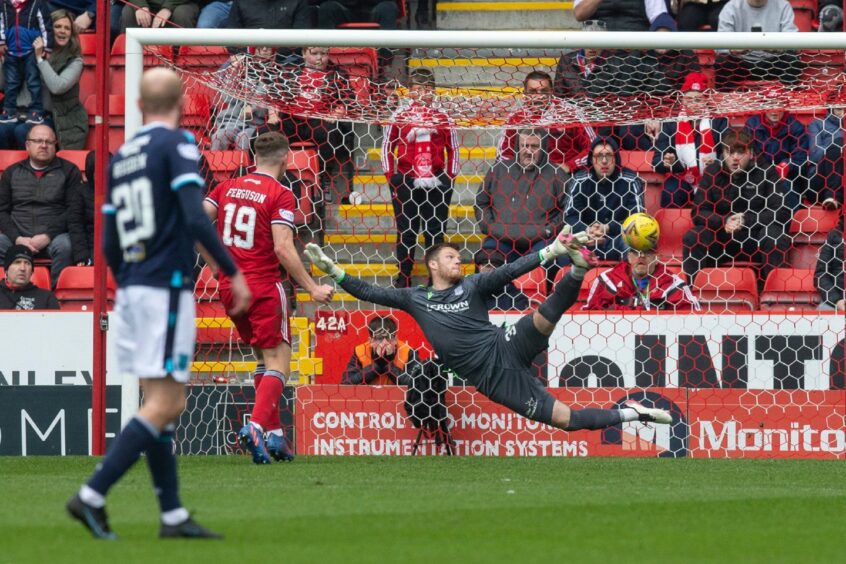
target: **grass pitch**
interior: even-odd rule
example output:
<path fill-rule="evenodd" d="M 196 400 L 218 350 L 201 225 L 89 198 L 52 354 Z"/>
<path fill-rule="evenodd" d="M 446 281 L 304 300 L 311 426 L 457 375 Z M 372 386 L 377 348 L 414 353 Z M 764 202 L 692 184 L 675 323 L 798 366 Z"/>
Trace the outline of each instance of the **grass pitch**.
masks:
<path fill-rule="evenodd" d="M 115 543 L 93 541 L 81 525 L 66 516 L 63 504 L 94 467 L 94 458 L 64 458 L 0 458 L 0 562 L 154 563 L 305 562 L 489 562 L 729 562 L 843 562 L 845 551 L 846 482 L 843 462 L 793 461 L 624 459 L 363 458 L 300 457 L 293 463 L 256 468 L 244 457 L 187 457 L 179 459 L 184 501 L 201 523 L 226 535 L 225 542 L 157 541 L 157 506 L 143 460 L 111 493 L 108 505 L 112 526 L 122 539 Z"/>

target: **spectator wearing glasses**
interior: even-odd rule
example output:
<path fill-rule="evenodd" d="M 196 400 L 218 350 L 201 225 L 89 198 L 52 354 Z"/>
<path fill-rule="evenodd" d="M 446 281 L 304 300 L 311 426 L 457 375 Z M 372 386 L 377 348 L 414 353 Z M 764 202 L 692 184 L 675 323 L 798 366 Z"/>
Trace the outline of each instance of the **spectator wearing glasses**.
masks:
<path fill-rule="evenodd" d="M 598 136 L 591 144 L 587 169 L 577 172 L 570 180 L 566 191 L 569 197 L 565 211 L 565 223 L 571 226 L 573 232 L 586 231 L 590 239 L 587 247 L 603 260 L 621 260 L 627 249 L 621 238 L 621 224 L 630 215 L 643 210 L 644 183 L 632 170 L 623 167 L 618 145 L 612 138 Z"/>
<path fill-rule="evenodd" d="M 37 125 L 30 130 L 26 140 L 27 158 L 9 166 L 0 177 L 0 257 L 4 257 L 11 245 L 22 245 L 30 250 L 33 256 L 51 259 L 51 281 L 54 288 L 61 271 L 72 263 L 72 249 L 67 220 L 68 212 L 73 196 L 80 186 L 82 180 L 80 170 L 71 162 L 56 156 L 57 139 L 53 130 L 48 125 Z"/>

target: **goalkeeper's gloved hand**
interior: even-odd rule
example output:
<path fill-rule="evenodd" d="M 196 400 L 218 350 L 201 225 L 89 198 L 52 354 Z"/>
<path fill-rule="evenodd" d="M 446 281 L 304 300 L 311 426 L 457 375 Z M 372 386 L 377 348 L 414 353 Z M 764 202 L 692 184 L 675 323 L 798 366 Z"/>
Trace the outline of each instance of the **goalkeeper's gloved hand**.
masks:
<path fill-rule="evenodd" d="M 319 246 L 313 243 L 308 243 L 305 248 L 305 253 L 311 262 L 337 282 L 341 282 L 346 274 L 344 270 L 337 266 L 324 252 Z"/>
<path fill-rule="evenodd" d="M 585 231 L 574 234 L 571 234 L 571 227 L 565 224 L 561 231 L 550 245 L 540 250 L 540 254 L 541 262 L 544 263 L 563 255 L 570 255 L 572 260 L 574 254 L 581 255 L 579 250 L 591 240 Z M 577 258 L 574 263 L 581 262 Z"/>

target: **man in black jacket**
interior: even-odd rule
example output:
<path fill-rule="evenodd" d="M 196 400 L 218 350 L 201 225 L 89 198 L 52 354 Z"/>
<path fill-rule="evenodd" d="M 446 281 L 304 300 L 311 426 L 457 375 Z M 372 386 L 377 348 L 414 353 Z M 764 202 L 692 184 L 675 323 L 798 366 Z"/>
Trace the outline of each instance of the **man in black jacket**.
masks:
<path fill-rule="evenodd" d="M 27 247 L 22 245 L 16 245 L 8 249 L 4 263 L 5 273 L 5 278 L 0 284 L 0 310 L 59 310 L 59 304 L 54 294 L 48 290 L 36 287 L 31 281 L 34 270 L 33 259 L 32 255 Z"/>
<path fill-rule="evenodd" d="M 233 29 L 309 29 L 313 28 L 313 9 L 308 0 L 234 0 L 228 18 L 226 27 Z"/>
<path fill-rule="evenodd" d="M 54 288 L 62 269 L 71 264 L 72 258 L 71 240 L 68 233 L 67 214 L 72 196 L 82 181 L 79 169 L 72 163 L 56 156 L 56 135 L 48 125 L 37 125 L 30 130 L 26 139 L 28 158 L 13 164 L 6 169 L 0 179 L 0 257 L 4 257 L 7 249 L 14 244 L 26 246 L 33 255 L 51 259 L 51 280 Z"/>
<path fill-rule="evenodd" d="M 844 254 L 843 219 L 841 218 L 840 224 L 829 233 L 826 241 L 820 249 L 815 271 L 815 284 L 820 295 L 821 299 L 820 309 L 827 310 L 846 311 L 846 296 L 844 292 Z"/>
<path fill-rule="evenodd" d="M 790 242 L 787 230 L 792 212 L 785 202 L 785 191 L 778 173 L 772 165 L 763 160 L 755 160 L 751 136 L 746 130 L 730 129 L 722 137 L 722 162 L 714 162 L 706 167 L 694 198 L 693 218 L 694 226 L 683 238 L 683 269 L 691 282 L 700 268 L 717 266 L 738 258 L 762 263 L 759 273 L 759 291 L 770 270 L 786 263 Z"/>
<path fill-rule="evenodd" d="M 91 151 L 86 155 L 85 170 L 86 182 L 80 184 L 78 188 L 72 196 L 70 207 L 68 211 L 68 229 L 72 244 L 73 263 L 79 266 L 89 266 L 93 264 L 94 232 L 94 199 L 95 151 Z"/>

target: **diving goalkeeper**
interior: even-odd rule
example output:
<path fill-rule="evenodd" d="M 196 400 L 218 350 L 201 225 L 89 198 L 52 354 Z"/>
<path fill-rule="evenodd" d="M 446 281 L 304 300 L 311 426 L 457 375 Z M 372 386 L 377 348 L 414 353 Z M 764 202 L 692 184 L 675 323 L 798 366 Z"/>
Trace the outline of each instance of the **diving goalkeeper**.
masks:
<path fill-rule="evenodd" d="M 305 253 L 315 265 L 335 280 L 345 291 L 362 300 L 405 311 L 415 319 L 445 365 L 474 384 L 477 390 L 492 400 L 526 417 L 567 431 L 600 429 L 630 421 L 638 421 L 668 424 L 672 422 L 670 412 L 648 408 L 633 400 L 627 401 L 621 409 L 572 409 L 552 396 L 529 370 L 534 357 L 548 347 L 549 337 L 563 314 L 576 300 L 586 272 L 596 264 L 596 258 L 582 245 L 588 241 L 585 232 L 571 235 L 566 225 L 553 243 L 536 253 L 530 254 L 487 273 L 463 276 L 459 248 L 449 243 L 436 244 L 427 251 L 424 259 L 430 275 L 431 287 L 382 288 L 348 275 L 315 244 L 307 245 Z M 487 298 L 516 278 L 565 253 L 570 257 L 573 267 L 559 282 L 548 298 L 534 311 L 507 328 L 496 327 L 488 320 Z"/>

